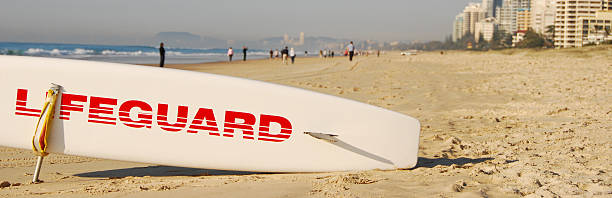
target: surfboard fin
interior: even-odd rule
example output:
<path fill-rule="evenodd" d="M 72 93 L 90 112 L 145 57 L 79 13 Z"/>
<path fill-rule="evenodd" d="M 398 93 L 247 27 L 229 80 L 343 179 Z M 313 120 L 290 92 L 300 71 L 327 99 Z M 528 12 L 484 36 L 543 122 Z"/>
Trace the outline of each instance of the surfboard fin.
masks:
<path fill-rule="evenodd" d="M 304 132 L 304 134 L 307 134 L 317 139 L 319 139 L 331 142 L 336 142 L 339 140 L 336 137 L 339 135 L 331 134 L 322 133 L 312 132 Z"/>

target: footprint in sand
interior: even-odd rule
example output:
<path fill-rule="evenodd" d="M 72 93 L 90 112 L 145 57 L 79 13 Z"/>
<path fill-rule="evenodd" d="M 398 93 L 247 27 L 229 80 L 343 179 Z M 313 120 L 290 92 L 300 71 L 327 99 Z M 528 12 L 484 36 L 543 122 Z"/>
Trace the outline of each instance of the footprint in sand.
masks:
<path fill-rule="evenodd" d="M 359 64 L 359 62 L 355 62 L 351 68 L 350 71 L 354 71 L 357 67 Z"/>

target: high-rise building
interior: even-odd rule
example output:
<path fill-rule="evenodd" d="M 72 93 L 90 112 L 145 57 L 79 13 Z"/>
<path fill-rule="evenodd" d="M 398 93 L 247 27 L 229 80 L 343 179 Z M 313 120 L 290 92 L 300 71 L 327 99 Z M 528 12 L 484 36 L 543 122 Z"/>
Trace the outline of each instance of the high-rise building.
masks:
<path fill-rule="evenodd" d="M 497 26 L 496 19 L 492 17 L 491 17 L 484 19 L 477 22 L 475 26 L 475 39 L 477 43 L 480 39 L 481 35 L 485 41 L 491 41 L 496 30 Z"/>
<path fill-rule="evenodd" d="M 547 33 L 548 27 L 550 26 L 554 26 L 555 14 L 555 0 L 531 0 L 531 20 L 530 25 L 533 30 L 538 33 L 543 34 L 549 37 L 552 36 L 552 33 Z"/>
<path fill-rule="evenodd" d="M 583 34 L 580 27 L 578 27 L 580 20 L 596 17 L 596 11 L 610 10 L 610 0 L 583 0 L 579 1 L 575 0 L 557 0 L 556 3 L 555 32 L 554 43 L 556 47 L 561 47 L 565 48 L 570 47 L 581 47 L 583 44 L 582 40 Z"/>
<path fill-rule="evenodd" d="M 517 31 L 517 21 L 518 1 L 516 0 L 503 0 L 502 5 L 499 9 L 498 15 L 497 16 L 497 20 L 499 23 L 499 29 L 507 33 L 511 33 L 511 34 Z"/>
<path fill-rule="evenodd" d="M 612 11 L 606 11 L 602 10 L 596 12 L 595 17 L 581 17 L 577 22 L 577 31 L 580 35 L 577 38 L 577 44 L 581 45 L 592 44 L 600 44 L 607 41 L 612 41 Z M 609 7 L 605 9 L 610 10 Z"/>
<path fill-rule="evenodd" d="M 299 41 L 299 43 L 297 45 L 299 46 L 304 45 L 305 41 L 305 36 L 304 32 L 300 32 Z"/>
<path fill-rule="evenodd" d="M 488 17 L 494 15 L 494 10 L 492 10 L 493 6 L 493 0 L 482 0 L 481 7 L 482 5 L 482 9 L 487 13 L 485 13 L 485 17 Z"/>
<path fill-rule="evenodd" d="M 457 42 L 459 40 L 463 37 L 463 29 L 464 13 L 459 13 L 455 18 L 453 25 L 453 29 L 452 40 L 453 42 Z"/>
<path fill-rule="evenodd" d="M 533 0 L 514 0 L 517 1 L 517 7 L 518 5 L 517 9 L 527 9 L 529 10 L 531 6 L 531 1 Z"/>
<path fill-rule="evenodd" d="M 475 23 L 485 18 L 485 13 L 486 13 L 482 8 L 480 3 L 470 3 L 469 5 L 465 7 L 463 14 L 464 14 L 463 19 L 463 25 L 462 29 L 463 35 L 468 34 L 468 33 L 473 35 L 475 31 Z"/>
<path fill-rule="evenodd" d="M 517 21 L 519 12 L 520 11 L 524 12 L 521 17 L 526 17 L 527 17 L 529 13 L 524 13 L 530 11 L 531 4 L 531 0 L 503 0 L 501 7 L 499 9 L 499 13 L 496 18 L 500 24 L 499 29 L 504 31 L 508 33 L 516 33 L 519 29 Z M 520 19 L 526 19 L 522 18 Z"/>
<path fill-rule="evenodd" d="M 287 44 L 290 43 L 289 36 L 286 32 L 283 37 L 283 44 Z"/>
<path fill-rule="evenodd" d="M 517 31 L 521 32 L 525 32 L 526 31 L 530 28 L 531 18 L 531 13 L 529 9 L 520 8 L 517 12 L 517 20 L 516 18 L 517 24 Z"/>
<path fill-rule="evenodd" d="M 486 13 L 486 17 L 497 17 L 497 12 L 498 8 L 502 6 L 503 0 L 483 0 L 481 5 L 485 11 Z"/>
<path fill-rule="evenodd" d="M 515 0 L 518 2 L 516 3 L 517 7 L 516 9 L 517 15 L 516 13 L 517 19 L 516 18 L 517 23 L 517 31 L 526 31 L 530 28 L 531 14 L 531 0 Z"/>

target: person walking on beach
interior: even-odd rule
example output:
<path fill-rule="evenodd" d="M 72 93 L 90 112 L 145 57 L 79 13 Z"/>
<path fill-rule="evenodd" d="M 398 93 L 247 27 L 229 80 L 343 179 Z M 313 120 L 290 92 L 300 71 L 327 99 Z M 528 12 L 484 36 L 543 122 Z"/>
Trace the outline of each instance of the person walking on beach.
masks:
<path fill-rule="evenodd" d="M 271 59 L 273 59 L 274 52 L 271 48 L 269 52 L 270 58 Z"/>
<path fill-rule="evenodd" d="M 347 49 L 349 57 L 349 61 L 352 61 L 354 55 L 354 51 L 355 49 L 353 43 L 353 41 L 350 41 L 350 43 L 347 47 Z"/>
<path fill-rule="evenodd" d="M 288 64 L 288 59 L 287 61 L 289 50 L 288 52 L 288 48 L 286 45 L 285 48 L 281 51 L 282 57 L 282 63 L 284 64 Z"/>
<path fill-rule="evenodd" d="M 291 63 L 294 64 L 295 59 L 296 55 L 294 49 L 295 48 L 291 48 L 289 52 L 289 55 L 291 59 Z"/>
<path fill-rule="evenodd" d="M 159 50 L 160 54 L 160 67 L 163 67 L 164 66 L 165 58 L 165 50 L 163 46 L 164 46 L 164 43 L 162 42 L 161 41 Z"/>
<path fill-rule="evenodd" d="M 233 61 L 232 60 L 232 58 L 234 53 L 232 48 L 231 46 L 228 50 L 227 54 L 229 58 L 229 62 Z"/>
<path fill-rule="evenodd" d="M 243 46 L 243 61 L 246 61 L 247 55 L 247 51 L 249 49 L 245 46 Z"/>

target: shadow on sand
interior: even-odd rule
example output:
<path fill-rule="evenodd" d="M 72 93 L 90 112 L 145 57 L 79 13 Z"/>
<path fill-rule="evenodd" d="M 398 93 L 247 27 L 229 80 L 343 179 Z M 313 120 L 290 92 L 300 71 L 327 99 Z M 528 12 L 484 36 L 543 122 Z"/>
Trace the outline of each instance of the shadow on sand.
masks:
<path fill-rule="evenodd" d="M 153 176 L 159 177 L 160 176 L 197 176 L 220 175 L 241 175 L 264 174 L 272 174 L 270 173 L 256 172 L 234 171 L 207 169 L 188 168 L 169 166 L 149 166 L 147 167 L 139 167 L 120 169 L 98 171 L 76 174 L 73 176 L 84 177 L 115 178 L 120 178 L 132 176 L 134 177 Z M 446 166 L 450 166 L 454 164 L 458 165 L 462 165 L 470 163 L 475 164 L 495 159 L 493 158 L 478 158 L 474 159 L 470 158 L 458 158 L 454 159 L 442 158 L 429 158 L 419 157 L 417 165 L 412 169 L 421 168 L 432 168 L 439 165 Z"/>
<path fill-rule="evenodd" d="M 167 166 L 149 166 L 147 167 L 139 167 L 120 169 L 98 171 L 76 174 L 73 176 L 84 177 L 89 177 L 112 178 L 121 178 L 131 176 L 135 177 L 152 176 L 197 176 L 220 175 L 240 175 L 263 174 L 267 173 L 252 172 L 234 171 L 207 169 L 190 168 Z"/>
<path fill-rule="evenodd" d="M 470 163 L 475 164 L 495 159 L 493 158 L 478 158 L 474 159 L 470 158 L 465 158 L 463 157 L 454 159 L 442 158 L 434 158 L 436 159 L 420 157 L 418 159 L 417 165 L 413 168 L 418 168 L 422 167 L 427 168 L 432 168 L 439 165 L 446 166 L 450 166 L 454 164 L 459 165 L 464 165 Z"/>

